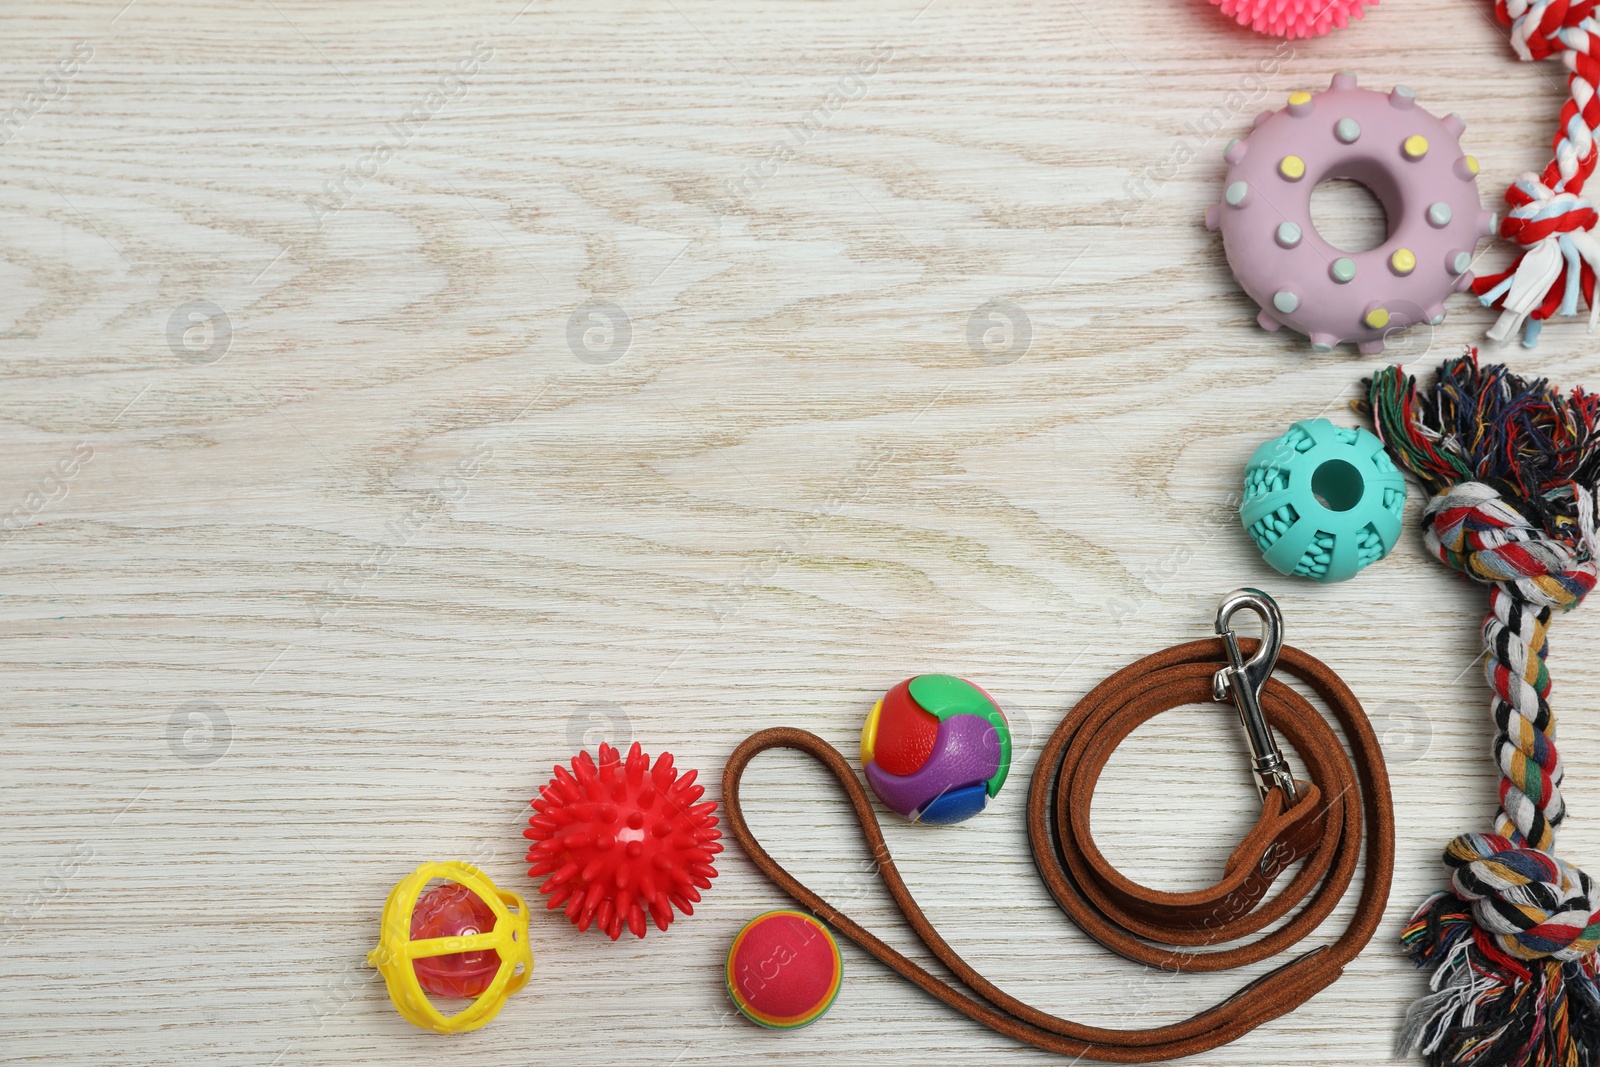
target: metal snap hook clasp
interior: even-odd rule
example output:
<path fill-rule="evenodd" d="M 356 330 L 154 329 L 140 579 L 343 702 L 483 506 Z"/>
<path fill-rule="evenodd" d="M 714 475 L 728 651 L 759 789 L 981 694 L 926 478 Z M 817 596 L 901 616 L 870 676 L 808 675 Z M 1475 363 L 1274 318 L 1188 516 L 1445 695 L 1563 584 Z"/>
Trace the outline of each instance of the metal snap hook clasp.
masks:
<path fill-rule="evenodd" d="M 1283 789 L 1288 806 L 1297 803 L 1298 796 L 1294 779 L 1260 707 L 1260 695 L 1274 667 L 1282 646 L 1282 615 L 1276 603 L 1266 592 L 1251 588 L 1242 588 L 1230 593 L 1219 606 L 1215 622 L 1215 631 L 1223 640 L 1230 665 L 1217 671 L 1213 679 L 1213 698 L 1219 702 L 1232 701 L 1236 706 L 1251 749 L 1253 774 L 1261 797 L 1264 801 L 1273 788 Z M 1233 615 L 1244 608 L 1254 612 L 1262 620 L 1262 638 L 1256 653 L 1246 662 L 1230 623 Z"/>

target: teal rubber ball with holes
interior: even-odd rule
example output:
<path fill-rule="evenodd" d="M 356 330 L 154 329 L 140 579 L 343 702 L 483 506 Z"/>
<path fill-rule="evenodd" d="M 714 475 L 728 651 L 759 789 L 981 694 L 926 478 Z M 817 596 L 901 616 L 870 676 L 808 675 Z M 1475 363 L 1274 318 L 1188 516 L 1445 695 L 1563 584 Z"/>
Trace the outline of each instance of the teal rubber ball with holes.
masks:
<path fill-rule="evenodd" d="M 1270 564 L 1282 574 L 1308 577 L 1323 582 L 1343 581 L 1386 556 L 1398 540 L 1407 490 L 1403 475 L 1393 466 L 1378 436 L 1362 428 L 1339 428 L 1325 418 L 1297 421 L 1284 435 L 1259 445 L 1247 468 L 1240 514 L 1243 525 Z"/>

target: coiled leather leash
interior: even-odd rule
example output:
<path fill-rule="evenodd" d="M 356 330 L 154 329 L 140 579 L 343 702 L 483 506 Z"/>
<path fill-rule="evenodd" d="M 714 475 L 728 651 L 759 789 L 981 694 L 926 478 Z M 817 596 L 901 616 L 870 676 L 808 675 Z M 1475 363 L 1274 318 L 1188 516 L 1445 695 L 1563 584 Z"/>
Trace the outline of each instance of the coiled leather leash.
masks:
<path fill-rule="evenodd" d="M 1387 901 L 1395 852 L 1392 803 L 1380 746 L 1355 696 L 1331 669 L 1306 653 L 1280 644 L 1276 607 L 1265 594 L 1243 589 L 1225 602 L 1216 622 L 1219 637 L 1168 648 L 1116 672 L 1088 694 L 1060 723 L 1042 750 L 1029 790 L 1026 824 L 1039 873 L 1058 903 L 1086 933 L 1127 958 L 1175 971 L 1218 971 L 1264 960 L 1295 945 L 1328 917 L 1348 888 L 1360 858 L 1364 828 L 1366 865 L 1359 902 L 1344 932 L 1331 944 L 1309 951 L 1240 989 L 1226 1000 L 1181 1022 L 1144 1029 L 1109 1029 L 1064 1020 L 1013 998 L 978 973 L 940 936 L 913 899 L 890 856 L 868 795 L 846 758 L 816 734 L 786 726 L 759 731 L 739 745 L 724 768 L 723 800 L 733 834 L 759 869 L 792 898 L 929 994 L 998 1032 L 1050 1052 L 1112 1062 L 1150 1062 L 1203 1052 L 1224 1044 L 1297 1007 L 1334 982 L 1373 936 Z M 1232 697 L 1244 722 L 1264 803 L 1260 819 L 1230 855 L 1218 884 L 1195 892 L 1167 893 L 1140 886 L 1114 870 L 1089 834 L 1093 795 L 1100 774 L 1117 745 L 1147 719 L 1176 707 Z M 757 841 L 744 818 L 739 791 L 744 771 L 756 755 L 773 748 L 794 748 L 822 762 L 846 791 L 886 887 L 918 937 L 971 993 L 964 991 L 896 951 L 789 874 Z M 1309 685 L 1337 719 L 1354 759 L 1318 711 L 1290 686 L 1270 676 L 1275 665 Z M 1262 614 L 1267 642 L 1239 641 L 1227 620 L 1241 606 Z M 1294 782 L 1277 750 L 1272 731 L 1283 734 L 1300 758 L 1309 780 Z M 1275 878 L 1299 858 L 1306 862 L 1273 899 L 1261 904 Z M 1298 912 L 1276 931 L 1236 947 L 1211 948 L 1256 934 L 1298 908 Z"/>

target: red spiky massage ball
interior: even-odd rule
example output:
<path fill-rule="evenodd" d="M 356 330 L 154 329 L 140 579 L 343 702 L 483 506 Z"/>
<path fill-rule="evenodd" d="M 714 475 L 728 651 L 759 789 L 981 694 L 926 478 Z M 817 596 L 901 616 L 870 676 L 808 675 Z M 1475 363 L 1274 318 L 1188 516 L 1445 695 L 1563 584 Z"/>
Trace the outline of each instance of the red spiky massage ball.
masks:
<path fill-rule="evenodd" d="M 713 856 L 722 850 L 715 801 L 698 802 L 704 792 L 693 769 L 679 776 L 670 753 L 663 752 L 653 763 L 635 742 L 624 762 L 616 750 L 602 742 L 598 766 L 586 750 L 571 760 L 572 772 L 556 765 L 553 778 L 530 803 L 535 811 L 523 835 L 534 842 L 527 855 L 530 877 L 550 876 L 539 888 L 552 910 L 565 904 L 565 914 L 582 931 L 593 923 L 615 941 L 625 923 L 637 938 L 646 936 L 646 913 L 665 932 L 677 910 L 689 916 L 716 874 Z"/>

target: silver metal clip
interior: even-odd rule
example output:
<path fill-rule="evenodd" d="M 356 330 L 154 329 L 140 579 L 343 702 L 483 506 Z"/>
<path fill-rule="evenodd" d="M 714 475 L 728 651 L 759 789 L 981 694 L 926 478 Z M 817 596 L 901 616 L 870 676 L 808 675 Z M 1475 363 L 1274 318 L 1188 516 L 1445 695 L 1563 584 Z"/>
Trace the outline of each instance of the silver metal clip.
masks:
<path fill-rule="evenodd" d="M 1256 588 L 1242 588 L 1229 594 L 1218 608 L 1214 629 L 1224 642 L 1230 665 L 1217 671 L 1213 679 L 1213 698 L 1219 702 L 1232 701 L 1236 706 L 1251 749 L 1253 775 L 1263 802 L 1273 788 L 1283 789 L 1287 806 L 1296 803 L 1298 796 L 1294 779 L 1260 707 L 1260 694 L 1273 670 L 1283 642 L 1281 612 L 1272 597 Z M 1249 609 L 1262 619 L 1262 638 L 1256 653 L 1246 663 L 1230 623 L 1232 616 L 1242 609 Z"/>

